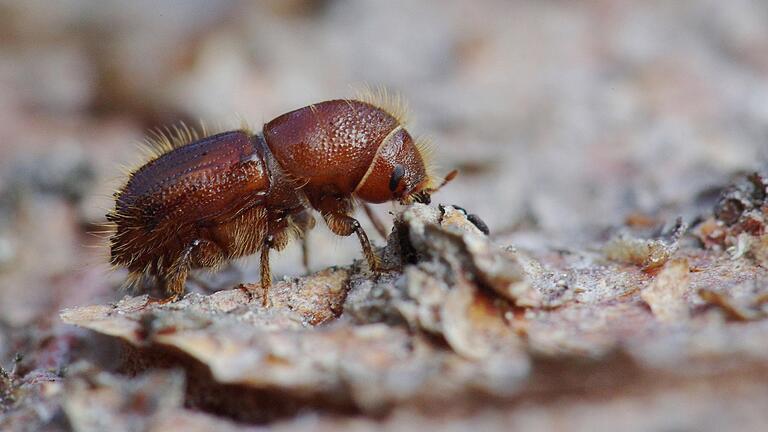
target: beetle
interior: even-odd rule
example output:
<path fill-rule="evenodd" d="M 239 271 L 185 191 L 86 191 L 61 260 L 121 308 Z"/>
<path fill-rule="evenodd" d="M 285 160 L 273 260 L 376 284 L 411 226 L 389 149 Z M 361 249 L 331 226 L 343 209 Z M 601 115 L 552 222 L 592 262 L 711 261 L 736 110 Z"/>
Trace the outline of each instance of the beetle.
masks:
<path fill-rule="evenodd" d="M 367 98 L 324 101 L 286 113 L 266 123 L 261 133 L 254 133 L 246 128 L 211 134 L 183 127 L 156 134 L 150 142 L 153 153 L 149 161 L 130 173 L 127 182 L 114 194 L 115 205 L 106 218 L 114 226 L 110 239 L 110 261 L 113 266 L 128 268 L 127 285 L 136 285 L 146 277 L 155 278 L 167 296 L 163 301 L 176 301 L 183 293 L 189 270 L 200 268 L 217 269 L 230 260 L 260 252 L 262 297 L 265 306 L 271 281 L 269 254 L 272 249 L 280 251 L 295 237 L 301 237 L 316 224 L 311 210 L 317 211 L 333 233 L 342 236 L 357 235 L 366 260 L 373 273 L 383 270 L 365 231 L 352 215 L 356 201 L 379 203 L 391 201 L 429 203 L 430 195 L 456 176 L 455 170 L 439 183 L 431 171 L 425 146 L 410 135 L 397 111 Z"/>

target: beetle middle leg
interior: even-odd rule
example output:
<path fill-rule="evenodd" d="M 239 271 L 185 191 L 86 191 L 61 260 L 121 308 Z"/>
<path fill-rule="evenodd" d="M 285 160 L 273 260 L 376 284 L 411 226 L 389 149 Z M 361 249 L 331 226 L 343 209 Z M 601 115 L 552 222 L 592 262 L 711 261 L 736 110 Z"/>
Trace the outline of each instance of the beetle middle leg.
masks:
<path fill-rule="evenodd" d="M 315 225 L 315 218 L 307 211 L 302 211 L 293 215 L 292 215 L 290 219 L 298 234 L 301 240 L 302 260 L 302 264 L 306 274 L 310 274 L 309 261 L 309 248 L 308 233 Z"/>
<path fill-rule="evenodd" d="M 304 269 L 306 275 L 310 275 L 309 258 L 309 242 L 306 234 L 301 238 L 302 260 L 302 265 Z"/>
<path fill-rule="evenodd" d="M 270 266 L 269 257 L 270 250 L 272 246 L 271 236 L 267 236 L 262 242 L 260 246 L 260 278 L 262 302 L 262 306 L 267 307 L 269 304 L 269 299 L 268 295 L 272 282 L 271 270 Z M 255 296 L 255 292 L 244 285 L 240 285 L 239 288 L 247 294 L 249 303 Z"/>
<path fill-rule="evenodd" d="M 358 236 L 366 260 L 372 272 L 379 274 L 383 270 L 380 258 L 375 253 L 368 237 L 361 225 L 355 218 L 344 214 L 329 213 L 323 215 L 327 225 L 332 232 L 341 236 L 349 236 L 354 233 Z"/>
<path fill-rule="evenodd" d="M 284 250 L 290 240 L 290 236 L 286 225 L 282 224 L 273 229 L 272 234 L 268 234 L 265 238 L 261 250 L 260 260 L 261 268 L 261 283 L 263 292 L 262 303 L 266 308 L 270 303 L 268 295 L 272 282 L 272 278 L 269 260 L 269 253 L 272 248 L 278 251 Z"/>
<path fill-rule="evenodd" d="M 268 293 L 272 282 L 272 278 L 269 260 L 269 253 L 272 246 L 272 240 L 270 235 L 265 240 L 261 249 L 260 262 L 260 275 L 262 291 L 262 306 L 267 307 L 269 304 L 269 300 Z"/>

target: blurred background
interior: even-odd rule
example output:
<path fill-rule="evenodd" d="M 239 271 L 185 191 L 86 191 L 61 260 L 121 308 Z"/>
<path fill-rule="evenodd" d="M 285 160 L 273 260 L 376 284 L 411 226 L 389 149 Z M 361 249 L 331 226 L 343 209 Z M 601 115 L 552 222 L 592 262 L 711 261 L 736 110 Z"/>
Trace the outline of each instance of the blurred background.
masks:
<path fill-rule="evenodd" d="M 120 168 L 137 160 L 137 145 L 148 129 L 181 121 L 236 122 L 239 115 L 257 126 L 285 112 L 317 101 L 353 96 L 358 88 L 381 85 L 409 100 L 413 133 L 431 138 L 442 173 L 458 167 L 461 176 L 434 198 L 439 202 L 458 204 L 483 217 L 500 243 L 508 244 L 517 232 L 533 232 L 552 238 L 602 232 L 638 214 L 661 220 L 676 213 L 681 204 L 708 197 L 734 174 L 765 166 L 768 144 L 768 2 L 760 0 L 602 1 L 424 1 L 278 0 L 254 2 L 229 0 L 101 1 L 1 0 L 0 5 L 0 359 L 5 365 L 15 352 L 38 349 L 52 342 L 44 335 L 61 331 L 52 321 L 61 307 L 118 299 L 122 273 L 110 273 L 101 241 L 86 234 L 104 220 L 112 190 L 122 182 Z M 321 227 L 311 234 L 314 271 L 331 264 L 346 265 L 361 255 L 356 239 L 336 239 Z M 276 259 L 275 277 L 302 273 L 296 247 Z M 258 264 L 245 262 L 241 278 L 257 281 Z M 63 361 L 55 356 L 37 358 L 38 366 L 55 366 Z M 385 218 L 390 206 L 378 209 Z"/>

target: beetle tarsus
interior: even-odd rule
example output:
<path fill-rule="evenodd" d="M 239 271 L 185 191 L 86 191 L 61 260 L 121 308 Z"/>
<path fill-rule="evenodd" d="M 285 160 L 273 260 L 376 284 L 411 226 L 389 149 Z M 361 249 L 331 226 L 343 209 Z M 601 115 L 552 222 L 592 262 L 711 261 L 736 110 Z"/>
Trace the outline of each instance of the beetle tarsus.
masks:
<path fill-rule="evenodd" d="M 175 302 L 179 300 L 181 296 L 181 293 L 176 293 L 164 298 L 149 297 L 145 306 L 152 305 L 162 305 Z"/>

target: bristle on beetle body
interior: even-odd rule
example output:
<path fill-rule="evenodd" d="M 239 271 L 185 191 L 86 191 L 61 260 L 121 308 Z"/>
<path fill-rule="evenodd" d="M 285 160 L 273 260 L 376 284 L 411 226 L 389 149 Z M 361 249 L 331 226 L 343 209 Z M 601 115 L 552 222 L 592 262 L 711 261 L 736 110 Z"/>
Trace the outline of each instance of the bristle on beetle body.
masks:
<path fill-rule="evenodd" d="M 373 87 L 366 85 L 355 92 L 355 99 L 364 102 L 368 103 L 383 110 L 395 118 L 402 127 L 407 127 L 410 119 L 410 110 L 406 98 L 401 93 L 393 92 L 382 86 L 377 86 Z M 434 151 L 434 143 L 427 137 L 423 136 L 415 137 L 415 145 L 424 163 L 427 173 L 427 175 L 430 180 L 429 187 L 437 187 L 441 180 L 436 176 L 435 172 L 436 168 L 433 157 Z"/>
<path fill-rule="evenodd" d="M 355 100 L 364 102 L 373 105 L 386 112 L 397 120 L 401 126 L 407 126 L 410 116 L 410 110 L 407 101 L 400 93 L 389 91 L 386 87 L 380 86 L 374 87 L 366 86 L 361 89 L 356 91 Z"/>

